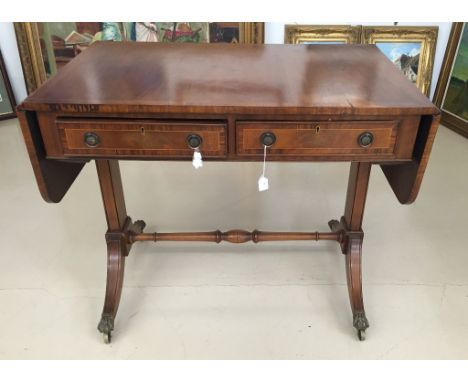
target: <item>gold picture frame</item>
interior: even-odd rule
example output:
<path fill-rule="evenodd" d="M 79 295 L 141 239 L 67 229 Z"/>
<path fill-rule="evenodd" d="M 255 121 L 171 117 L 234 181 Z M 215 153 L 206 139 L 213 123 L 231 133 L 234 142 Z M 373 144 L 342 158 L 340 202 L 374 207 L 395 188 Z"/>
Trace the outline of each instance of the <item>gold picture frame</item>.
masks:
<path fill-rule="evenodd" d="M 47 58 L 47 54 L 41 48 L 41 43 L 38 25 L 40 23 L 32 22 L 18 22 L 14 23 L 20 57 L 28 95 L 32 92 L 47 80 L 47 75 L 44 62 Z M 247 44 L 263 44 L 264 40 L 264 22 L 251 22 L 249 23 L 239 23 L 239 42 Z"/>
<path fill-rule="evenodd" d="M 413 78 L 414 72 L 408 73 L 411 70 L 411 59 L 418 57 L 417 63 L 415 65 L 417 71 L 415 81 L 416 86 L 426 95 L 429 95 L 433 69 L 434 58 L 438 32 L 438 27 L 426 26 L 366 26 L 362 28 L 362 43 L 367 44 L 376 44 L 382 51 L 390 59 L 396 64 L 403 61 L 402 59 L 403 55 L 400 50 L 401 57 L 394 59 L 388 56 L 384 50 L 383 44 L 396 47 L 399 46 L 401 50 L 405 44 L 409 47 L 413 44 L 415 46 L 419 46 L 419 52 L 415 55 L 408 55 L 409 59 L 405 62 L 408 72 L 404 71 L 402 63 L 400 69 L 409 77 Z"/>
<path fill-rule="evenodd" d="M 462 40 L 462 36 L 468 34 L 468 23 L 464 22 L 454 22 L 451 31 L 439 77 L 435 92 L 433 101 L 441 110 L 441 124 L 462 135 L 468 138 L 468 119 L 452 111 L 447 110 L 445 103 L 447 93 L 453 79 L 453 72 L 456 59 L 459 54 L 462 43 L 464 44 L 464 48 L 466 52 L 468 44 Z M 468 88 L 468 79 L 461 78 L 465 81 L 465 87 Z M 465 98 L 466 96 L 467 90 L 465 89 Z"/>
<path fill-rule="evenodd" d="M 36 22 L 16 22 L 14 24 L 20 58 L 26 85 L 27 93 L 29 94 L 39 87 L 47 79 L 43 60 L 40 45 L 39 35 Z"/>
<path fill-rule="evenodd" d="M 356 44 L 361 42 L 361 26 L 335 25 L 285 25 L 285 36 L 284 43 L 297 44 L 324 43 L 335 43 Z"/>
<path fill-rule="evenodd" d="M 265 23 L 263 22 L 241 22 L 239 27 L 240 29 L 240 43 L 249 44 L 264 44 L 264 37 L 265 31 L 264 33 Z"/>

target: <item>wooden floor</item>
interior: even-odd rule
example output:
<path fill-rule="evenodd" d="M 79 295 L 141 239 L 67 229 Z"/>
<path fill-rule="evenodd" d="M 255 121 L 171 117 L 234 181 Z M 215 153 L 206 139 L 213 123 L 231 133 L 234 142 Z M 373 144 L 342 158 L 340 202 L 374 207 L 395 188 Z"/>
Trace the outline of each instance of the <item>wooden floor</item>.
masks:
<path fill-rule="evenodd" d="M 96 328 L 100 316 L 104 294 L 106 261 L 105 232 L 106 224 L 94 165 L 88 165 L 62 203 L 53 205 L 43 202 L 37 189 L 16 120 L 0 122 L 0 307 L 0 358 L 47 358 L 250 359 L 375 359 L 468 358 L 468 238 L 465 218 L 468 207 L 468 140 L 442 127 L 437 138 L 419 198 L 411 207 L 399 205 L 379 168 L 375 166 L 372 171 L 364 222 L 363 271 L 365 307 L 370 324 L 365 342 L 359 342 L 352 326 L 345 279 L 344 258 L 335 242 L 234 244 L 194 243 L 136 243 L 127 262 L 125 284 L 112 344 L 104 345 Z M 190 162 L 123 162 L 121 166 L 129 214 L 148 223 L 147 231 L 209 231 L 215 229 L 326 231 L 328 219 L 341 217 L 349 165 L 340 163 L 266 164 L 271 189 L 260 194 L 256 189 L 262 163 L 206 163 L 202 169 L 194 170 Z"/>

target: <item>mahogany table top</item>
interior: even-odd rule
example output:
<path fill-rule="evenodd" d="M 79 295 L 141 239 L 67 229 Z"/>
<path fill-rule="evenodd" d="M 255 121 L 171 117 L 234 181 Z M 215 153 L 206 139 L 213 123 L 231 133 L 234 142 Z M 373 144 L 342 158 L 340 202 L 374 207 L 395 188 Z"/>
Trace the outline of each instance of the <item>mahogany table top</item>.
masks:
<path fill-rule="evenodd" d="M 106 112 L 120 111 L 139 112 L 259 113 L 290 114 L 296 113 L 334 115 L 387 115 L 436 114 L 438 109 L 373 45 L 248 45 L 226 44 L 177 44 L 122 42 L 97 42 L 88 48 L 23 102 L 22 108 L 32 110 L 61 110 L 61 105 L 93 105 L 93 111 Z"/>

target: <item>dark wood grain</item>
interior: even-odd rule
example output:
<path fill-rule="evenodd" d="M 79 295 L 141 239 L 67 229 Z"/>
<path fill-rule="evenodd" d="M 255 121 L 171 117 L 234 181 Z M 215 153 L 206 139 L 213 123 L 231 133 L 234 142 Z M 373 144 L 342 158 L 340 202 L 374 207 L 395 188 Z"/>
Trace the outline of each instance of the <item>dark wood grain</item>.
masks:
<path fill-rule="evenodd" d="M 440 119 L 440 115 L 422 116 L 415 145 L 413 151 L 413 159 L 411 162 L 397 166 L 391 165 L 380 165 L 388 181 L 399 201 L 403 204 L 410 204 L 415 201 L 420 189 L 429 158 L 432 147 L 439 124 Z"/>
<path fill-rule="evenodd" d="M 132 243 L 129 236 L 141 233 L 145 225 L 143 221 L 132 223 L 131 219 L 127 215 L 124 197 L 124 193 L 118 161 L 101 160 L 97 160 L 96 164 L 104 207 L 108 228 L 106 235 L 107 251 L 107 274 L 105 298 L 101 319 L 98 325 L 98 330 L 105 336 L 106 341 L 110 341 L 111 332 L 114 328 L 114 322 L 119 306 L 123 285 L 125 265 L 125 258 L 129 253 Z"/>
<path fill-rule="evenodd" d="M 344 215 L 342 221 L 345 231 L 345 245 L 346 267 L 347 282 L 349 295 L 353 316 L 353 324 L 358 332 L 359 339 L 364 339 L 365 331 L 369 326 L 364 308 L 362 284 L 362 245 L 363 237 L 362 224 L 371 168 L 371 164 L 365 163 L 353 162 L 351 165 L 348 186 Z"/>
<path fill-rule="evenodd" d="M 39 190 L 43 199 L 48 202 L 52 203 L 56 203 L 60 202 L 78 175 L 86 162 L 61 162 L 47 159 L 45 147 L 35 112 L 29 111 L 18 111 L 18 117 L 26 146 Z"/>
<path fill-rule="evenodd" d="M 244 230 L 231 230 L 223 233 L 219 230 L 209 232 L 185 232 L 165 233 L 157 232 L 136 234 L 129 237 L 132 243 L 138 241 L 152 241 L 156 242 L 163 241 L 205 241 L 218 243 L 225 241 L 238 244 L 250 241 L 256 243 L 264 241 L 296 241 L 300 240 L 309 241 L 330 240 L 337 241 L 341 241 L 341 237 L 339 233 L 329 232 L 272 232 L 255 230 L 251 232 Z"/>
<path fill-rule="evenodd" d="M 350 170 L 344 215 L 339 222 L 335 220 L 330 221 L 329 225 L 333 232 L 337 233 L 341 233 L 342 241 L 340 242 L 342 251 L 345 256 L 346 272 L 349 297 L 353 316 L 353 325 L 357 330 L 360 341 L 365 338 L 365 332 L 369 325 L 364 308 L 362 285 L 362 245 L 364 234 L 362 228 L 362 224 L 365 205 L 371 168 L 371 163 L 353 162 L 351 165 Z"/>
<path fill-rule="evenodd" d="M 187 139 L 189 135 L 196 134 L 202 138 L 202 143 L 200 147 L 204 157 L 221 158 L 225 157 L 227 152 L 226 137 L 226 125 L 222 123 L 211 122 L 205 123 L 197 121 L 169 122 L 149 120 L 95 119 L 77 119 L 68 118 L 57 120 L 56 124 L 60 132 L 65 156 L 93 157 L 122 155 L 133 156 L 155 156 L 166 158 L 181 157 L 187 159 L 193 155 L 193 150 L 188 146 Z M 87 146 L 84 140 L 84 134 L 91 132 L 98 136 L 100 141 L 96 148 Z"/>
<path fill-rule="evenodd" d="M 394 152 L 397 133 L 398 121 L 348 121 L 332 122 L 326 121 L 304 122 L 273 122 L 241 121 L 237 124 L 237 154 L 242 155 L 263 155 L 263 146 L 260 138 L 263 133 L 270 132 L 276 136 L 276 142 L 267 150 L 270 155 L 293 156 L 300 155 L 314 157 L 329 155 L 358 158 L 360 156 L 380 155 L 382 159 L 391 159 L 395 158 Z M 358 142 L 359 135 L 365 132 L 373 134 L 374 140 L 369 147 L 361 147 Z"/>
<path fill-rule="evenodd" d="M 112 160 L 96 160 L 96 164 L 101 190 L 108 227 L 109 231 L 122 231 L 127 218 L 127 214 L 124 197 L 121 176 L 118 161 Z"/>
<path fill-rule="evenodd" d="M 371 168 L 371 163 L 353 162 L 351 165 L 348 183 L 348 189 L 346 197 L 345 211 L 344 216 L 348 229 L 352 231 L 358 231 L 361 229 L 366 198 Z"/>
<path fill-rule="evenodd" d="M 389 62 L 374 45 L 255 45 L 215 44 L 163 44 L 115 42 L 97 42 L 64 67 L 61 71 L 25 100 L 21 107 L 30 109 L 69 112 L 124 112 L 189 113 L 193 112 L 212 113 L 258 113 L 262 110 L 271 113 L 295 114 L 299 112 L 334 115 L 374 115 L 433 114 L 436 110 L 432 103 Z"/>
<path fill-rule="evenodd" d="M 125 226 L 129 224 L 125 204 L 119 166 L 117 161 L 98 160 L 96 163 L 108 228 L 108 233 L 106 234 L 107 250 L 107 276 L 105 298 L 101 320 L 98 326 L 98 330 L 109 336 L 114 327 L 114 321 L 120 301 L 124 276 L 125 262 L 125 258 L 127 254 L 127 241 L 124 232 Z"/>
<path fill-rule="evenodd" d="M 328 125 L 336 126 L 336 132 L 311 144 L 309 134 L 303 139 L 291 139 L 291 131 L 270 150 L 269 161 L 346 161 L 357 160 L 383 164 L 407 162 L 405 182 L 397 182 L 398 175 L 387 176 L 394 191 L 402 188 L 396 184 L 413 184 L 413 191 L 419 188 L 425 166 L 419 166 L 420 159 L 413 157 L 416 136 L 420 146 L 432 141 L 425 139 L 425 126 L 418 122 L 437 114 L 438 110 L 373 46 L 233 46 L 106 43 L 95 44 L 75 59 L 62 71 L 24 101 L 19 109 L 38 110 L 37 117 L 47 159 L 87 159 L 91 158 L 160 160 L 164 159 L 185 160 L 190 158 L 190 150 L 181 151 L 174 146 L 175 142 L 163 153 L 152 148 L 167 144 L 165 137 L 149 134 L 146 139 L 136 142 L 135 134 L 112 132 L 122 119 L 150 120 L 157 124 L 163 120 L 178 123 L 189 120 L 225 124 L 227 128 L 226 139 L 220 133 L 220 150 L 203 153 L 206 160 L 262 160 L 254 128 L 250 130 L 250 138 L 245 141 L 242 126 L 249 121 L 261 123 L 273 122 L 276 126 L 280 122 L 322 123 L 326 130 Z M 106 118 L 108 122 L 101 134 L 113 136 L 105 149 L 91 149 L 77 146 L 80 133 L 75 131 L 70 143 L 56 121 L 66 118 Z M 349 128 L 360 122 L 399 121 L 386 148 L 371 147 L 363 149 L 356 146 Z M 284 150 L 279 147 L 289 143 L 293 148 Z M 396 172 L 385 167 L 386 174 Z M 84 120 L 80 128 L 88 128 Z"/>

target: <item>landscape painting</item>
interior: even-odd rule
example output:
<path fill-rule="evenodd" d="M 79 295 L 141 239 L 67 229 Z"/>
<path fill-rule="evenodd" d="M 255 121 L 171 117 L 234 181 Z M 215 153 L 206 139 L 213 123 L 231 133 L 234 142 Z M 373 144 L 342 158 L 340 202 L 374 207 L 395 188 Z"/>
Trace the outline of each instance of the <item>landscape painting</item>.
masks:
<path fill-rule="evenodd" d="M 416 84 L 418 79 L 420 55 L 421 51 L 421 42 L 377 42 L 376 45 L 392 62 L 410 81 Z"/>
<path fill-rule="evenodd" d="M 465 26 L 460 40 L 453 67 L 449 80 L 446 93 L 443 104 L 443 109 L 468 122 L 468 29 L 465 22 Z"/>

